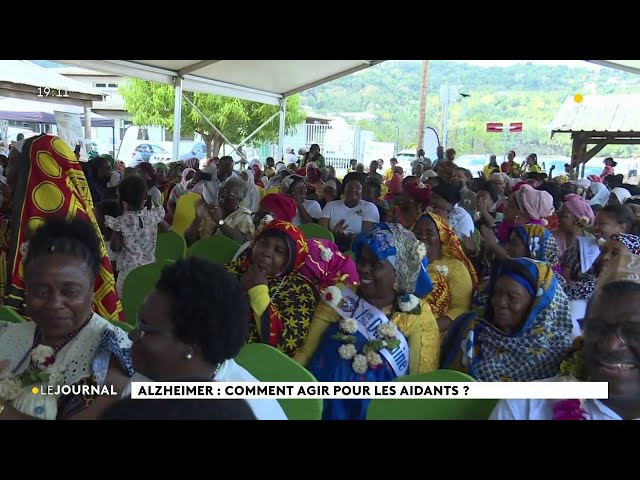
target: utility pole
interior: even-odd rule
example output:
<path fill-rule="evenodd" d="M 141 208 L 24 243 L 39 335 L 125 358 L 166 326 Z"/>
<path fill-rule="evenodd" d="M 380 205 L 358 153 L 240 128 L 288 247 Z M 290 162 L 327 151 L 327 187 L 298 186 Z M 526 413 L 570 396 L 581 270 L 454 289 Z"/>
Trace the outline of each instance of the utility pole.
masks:
<path fill-rule="evenodd" d="M 420 102 L 419 117 L 418 128 L 417 149 L 423 149 L 426 109 L 427 92 L 428 80 L 428 60 L 423 60 L 423 64 L 421 84 L 420 97 Z"/>

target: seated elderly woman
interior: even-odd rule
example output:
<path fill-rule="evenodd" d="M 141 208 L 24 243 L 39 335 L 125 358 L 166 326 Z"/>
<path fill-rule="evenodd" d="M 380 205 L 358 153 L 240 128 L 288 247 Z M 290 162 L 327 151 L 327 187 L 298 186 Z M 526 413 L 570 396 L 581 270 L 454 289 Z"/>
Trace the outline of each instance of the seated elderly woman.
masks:
<path fill-rule="evenodd" d="M 454 320 L 470 309 L 473 293 L 479 284 L 475 269 L 463 251 L 460 243 L 453 230 L 443 218 L 433 213 L 420 216 L 412 229 L 417 239 L 425 243 L 427 247 L 427 257 L 429 261 L 428 272 L 433 283 L 433 291 L 428 295 L 427 300 L 437 320 L 440 332 L 446 332 Z"/>
<path fill-rule="evenodd" d="M 131 381 L 177 381 L 184 378 L 205 378 L 214 381 L 258 381 L 232 359 L 238 355 L 246 340 L 248 307 L 245 294 L 235 278 L 226 272 L 223 267 L 203 259 L 190 257 L 178 261 L 164 268 L 154 290 L 149 294 L 140 310 L 136 329 L 129 334 L 133 344 L 131 355 L 136 373 Z M 252 400 L 247 401 L 258 419 L 287 419 L 277 400 Z"/>
<path fill-rule="evenodd" d="M 534 399 L 500 400 L 491 415 L 490 420 L 616 420 L 640 418 L 640 380 L 637 347 L 640 343 L 640 330 L 638 326 L 638 305 L 640 301 L 640 286 L 637 282 L 638 274 L 637 268 L 628 268 L 628 264 L 619 271 L 613 270 L 605 281 L 599 286 L 590 302 L 586 312 L 584 337 L 582 342 L 576 342 L 576 351 L 563 362 L 557 376 L 549 380 L 558 381 L 591 381 L 608 383 L 608 400 L 586 399 L 572 399 L 554 400 Z M 632 260 L 631 264 L 639 264 Z"/>
<path fill-rule="evenodd" d="M 553 376 L 558 370 L 563 357 L 571 347 L 573 327 L 567 297 L 557 280 L 551 268 L 545 263 L 524 258 L 504 260 L 497 265 L 488 288 L 488 302 L 477 311 L 464 314 L 455 321 L 447 333 L 442 345 L 442 357 L 441 368 L 458 370 L 469 374 L 480 381 L 533 381 Z"/>
<path fill-rule="evenodd" d="M 355 236 L 362 232 L 367 232 L 371 230 L 374 224 L 380 221 L 378 209 L 374 204 L 363 199 L 363 190 L 366 179 L 366 174 L 353 172 L 344 177 L 344 200 L 338 200 L 327 203 L 318 222 L 322 226 L 332 231 L 335 237 L 335 242 L 339 247 L 341 251 L 348 251 Z"/>
<path fill-rule="evenodd" d="M 233 176 L 224 181 L 218 190 L 215 168 L 211 167 L 210 173 L 211 177 L 204 181 L 203 198 L 196 203 L 196 216 L 192 223 L 185 232 L 185 239 L 188 245 L 194 244 L 197 240 L 214 235 L 223 235 L 241 244 L 252 238 L 254 227 L 251 210 L 240 205 L 247 194 L 249 186 L 239 177 Z"/>
<path fill-rule="evenodd" d="M 130 342 L 122 331 L 92 311 L 93 286 L 102 263 L 101 244 L 93 224 L 80 220 L 66 221 L 58 218 L 49 220 L 38 229 L 30 241 L 24 265 L 27 308 L 33 321 L 22 323 L 0 323 L 0 420 L 19 419 L 96 419 L 105 408 L 118 399 L 111 392 L 121 392 L 133 372 L 129 354 Z M 62 393 L 60 386 L 71 386 L 70 393 Z"/>
<path fill-rule="evenodd" d="M 595 218 L 594 212 L 588 202 L 580 196 L 575 194 L 569 194 L 564 197 L 564 201 L 558 212 L 558 227 L 551 232 L 555 239 L 558 246 L 558 257 L 561 258 L 565 251 L 578 241 L 579 237 L 588 235 L 587 230 L 594 222 Z"/>
<path fill-rule="evenodd" d="M 553 197 L 547 192 L 534 189 L 529 185 L 523 184 L 508 198 L 504 213 L 504 219 L 499 225 L 497 229 L 496 234 L 500 242 L 506 243 L 510 236 L 513 228 L 520 225 L 535 224 L 546 226 L 548 222 L 545 219 L 551 215 L 553 211 Z"/>
<path fill-rule="evenodd" d="M 326 239 L 313 238 L 307 239 L 308 251 L 304 263 L 298 271 L 311 281 L 320 290 L 337 283 L 343 283 L 349 285 L 356 285 L 359 281 L 354 261 L 351 257 L 340 252 L 336 244 Z M 259 234 L 264 226 L 274 220 L 279 220 L 290 222 L 296 211 L 296 204 L 290 196 L 279 194 L 268 194 L 261 200 L 258 211 L 254 216 L 254 223 L 256 227 L 256 233 Z M 251 242 L 246 242 L 237 252 L 234 260 L 244 254 L 251 245 Z"/>
<path fill-rule="evenodd" d="M 298 226 L 307 223 L 314 223 L 320 218 L 322 210 L 319 203 L 315 200 L 307 199 L 307 186 L 304 177 L 297 175 L 291 175 L 284 179 L 281 188 L 282 193 L 288 195 L 295 201 L 296 207 L 296 214 L 290 222 Z"/>
<path fill-rule="evenodd" d="M 315 309 L 319 299 L 318 293 L 312 282 L 298 272 L 310 250 L 301 230 L 289 222 L 274 220 L 265 225 L 255 238 L 250 252 L 227 264 L 226 268 L 238 278 L 242 287 L 248 294 L 251 308 L 248 315 L 249 329 L 249 342 L 262 342 L 277 348 L 288 355 L 292 355 L 305 339 Z"/>
<path fill-rule="evenodd" d="M 397 224 L 377 224 L 373 230 L 356 238 L 353 245 L 360 281 L 360 287 L 333 286 L 325 290 L 322 295 L 324 302 L 318 306 L 306 341 L 294 358 L 309 369 L 320 382 L 388 381 L 403 375 L 437 370 L 439 354 L 439 335 L 436 320 L 428 303 L 418 299 L 430 291 L 431 285 L 426 269 L 425 246 L 409 231 Z M 369 400 L 326 400 L 322 418 L 329 419 L 365 419 Z"/>

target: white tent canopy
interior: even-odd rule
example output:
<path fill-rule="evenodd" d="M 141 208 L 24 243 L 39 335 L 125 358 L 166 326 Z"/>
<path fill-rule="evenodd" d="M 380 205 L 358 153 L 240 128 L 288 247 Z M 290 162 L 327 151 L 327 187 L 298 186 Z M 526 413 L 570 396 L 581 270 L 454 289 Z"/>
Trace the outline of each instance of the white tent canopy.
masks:
<path fill-rule="evenodd" d="M 88 107 L 92 107 L 92 102 L 102 100 L 102 93 L 79 82 L 28 62 L 17 60 L 0 60 L 0 96 L 11 97 L 23 99 Z"/>
<path fill-rule="evenodd" d="M 283 152 L 286 97 L 313 87 L 367 68 L 382 62 L 384 60 L 54 60 L 59 63 L 126 77 L 133 77 L 175 86 L 173 157 L 177 159 L 180 136 L 182 90 L 213 94 L 280 106 L 279 148 L 280 156 Z M 213 128 L 227 140 L 217 128 L 209 122 Z"/>
<path fill-rule="evenodd" d="M 640 60 L 589 60 L 589 62 L 600 65 L 636 74 L 640 74 Z"/>
<path fill-rule="evenodd" d="M 279 105 L 280 100 L 296 93 L 357 71 L 365 69 L 382 62 L 382 60 L 125 60 L 55 60 L 60 63 L 113 74 L 138 78 L 159 83 L 174 85 L 176 78 L 182 78 L 182 90 L 215 94 L 275 105 Z"/>

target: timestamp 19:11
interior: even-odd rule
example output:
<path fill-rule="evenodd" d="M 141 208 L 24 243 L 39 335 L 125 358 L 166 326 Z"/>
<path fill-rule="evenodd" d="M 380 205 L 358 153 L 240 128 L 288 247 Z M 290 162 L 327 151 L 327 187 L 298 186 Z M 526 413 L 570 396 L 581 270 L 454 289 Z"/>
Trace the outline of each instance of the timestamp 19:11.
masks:
<path fill-rule="evenodd" d="M 38 93 L 37 97 L 69 97 L 68 90 L 45 87 L 37 87 Z"/>

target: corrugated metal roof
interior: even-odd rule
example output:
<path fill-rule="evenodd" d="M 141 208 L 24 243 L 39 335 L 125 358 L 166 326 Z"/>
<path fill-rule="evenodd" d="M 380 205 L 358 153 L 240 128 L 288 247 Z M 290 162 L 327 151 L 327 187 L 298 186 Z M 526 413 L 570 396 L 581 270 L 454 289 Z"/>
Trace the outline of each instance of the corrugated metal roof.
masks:
<path fill-rule="evenodd" d="M 640 95 L 613 95 L 603 96 L 593 95 L 584 97 L 582 102 L 577 103 L 572 95 L 567 97 L 551 124 L 551 132 L 574 132 L 578 131 L 591 132 L 640 132 Z"/>

